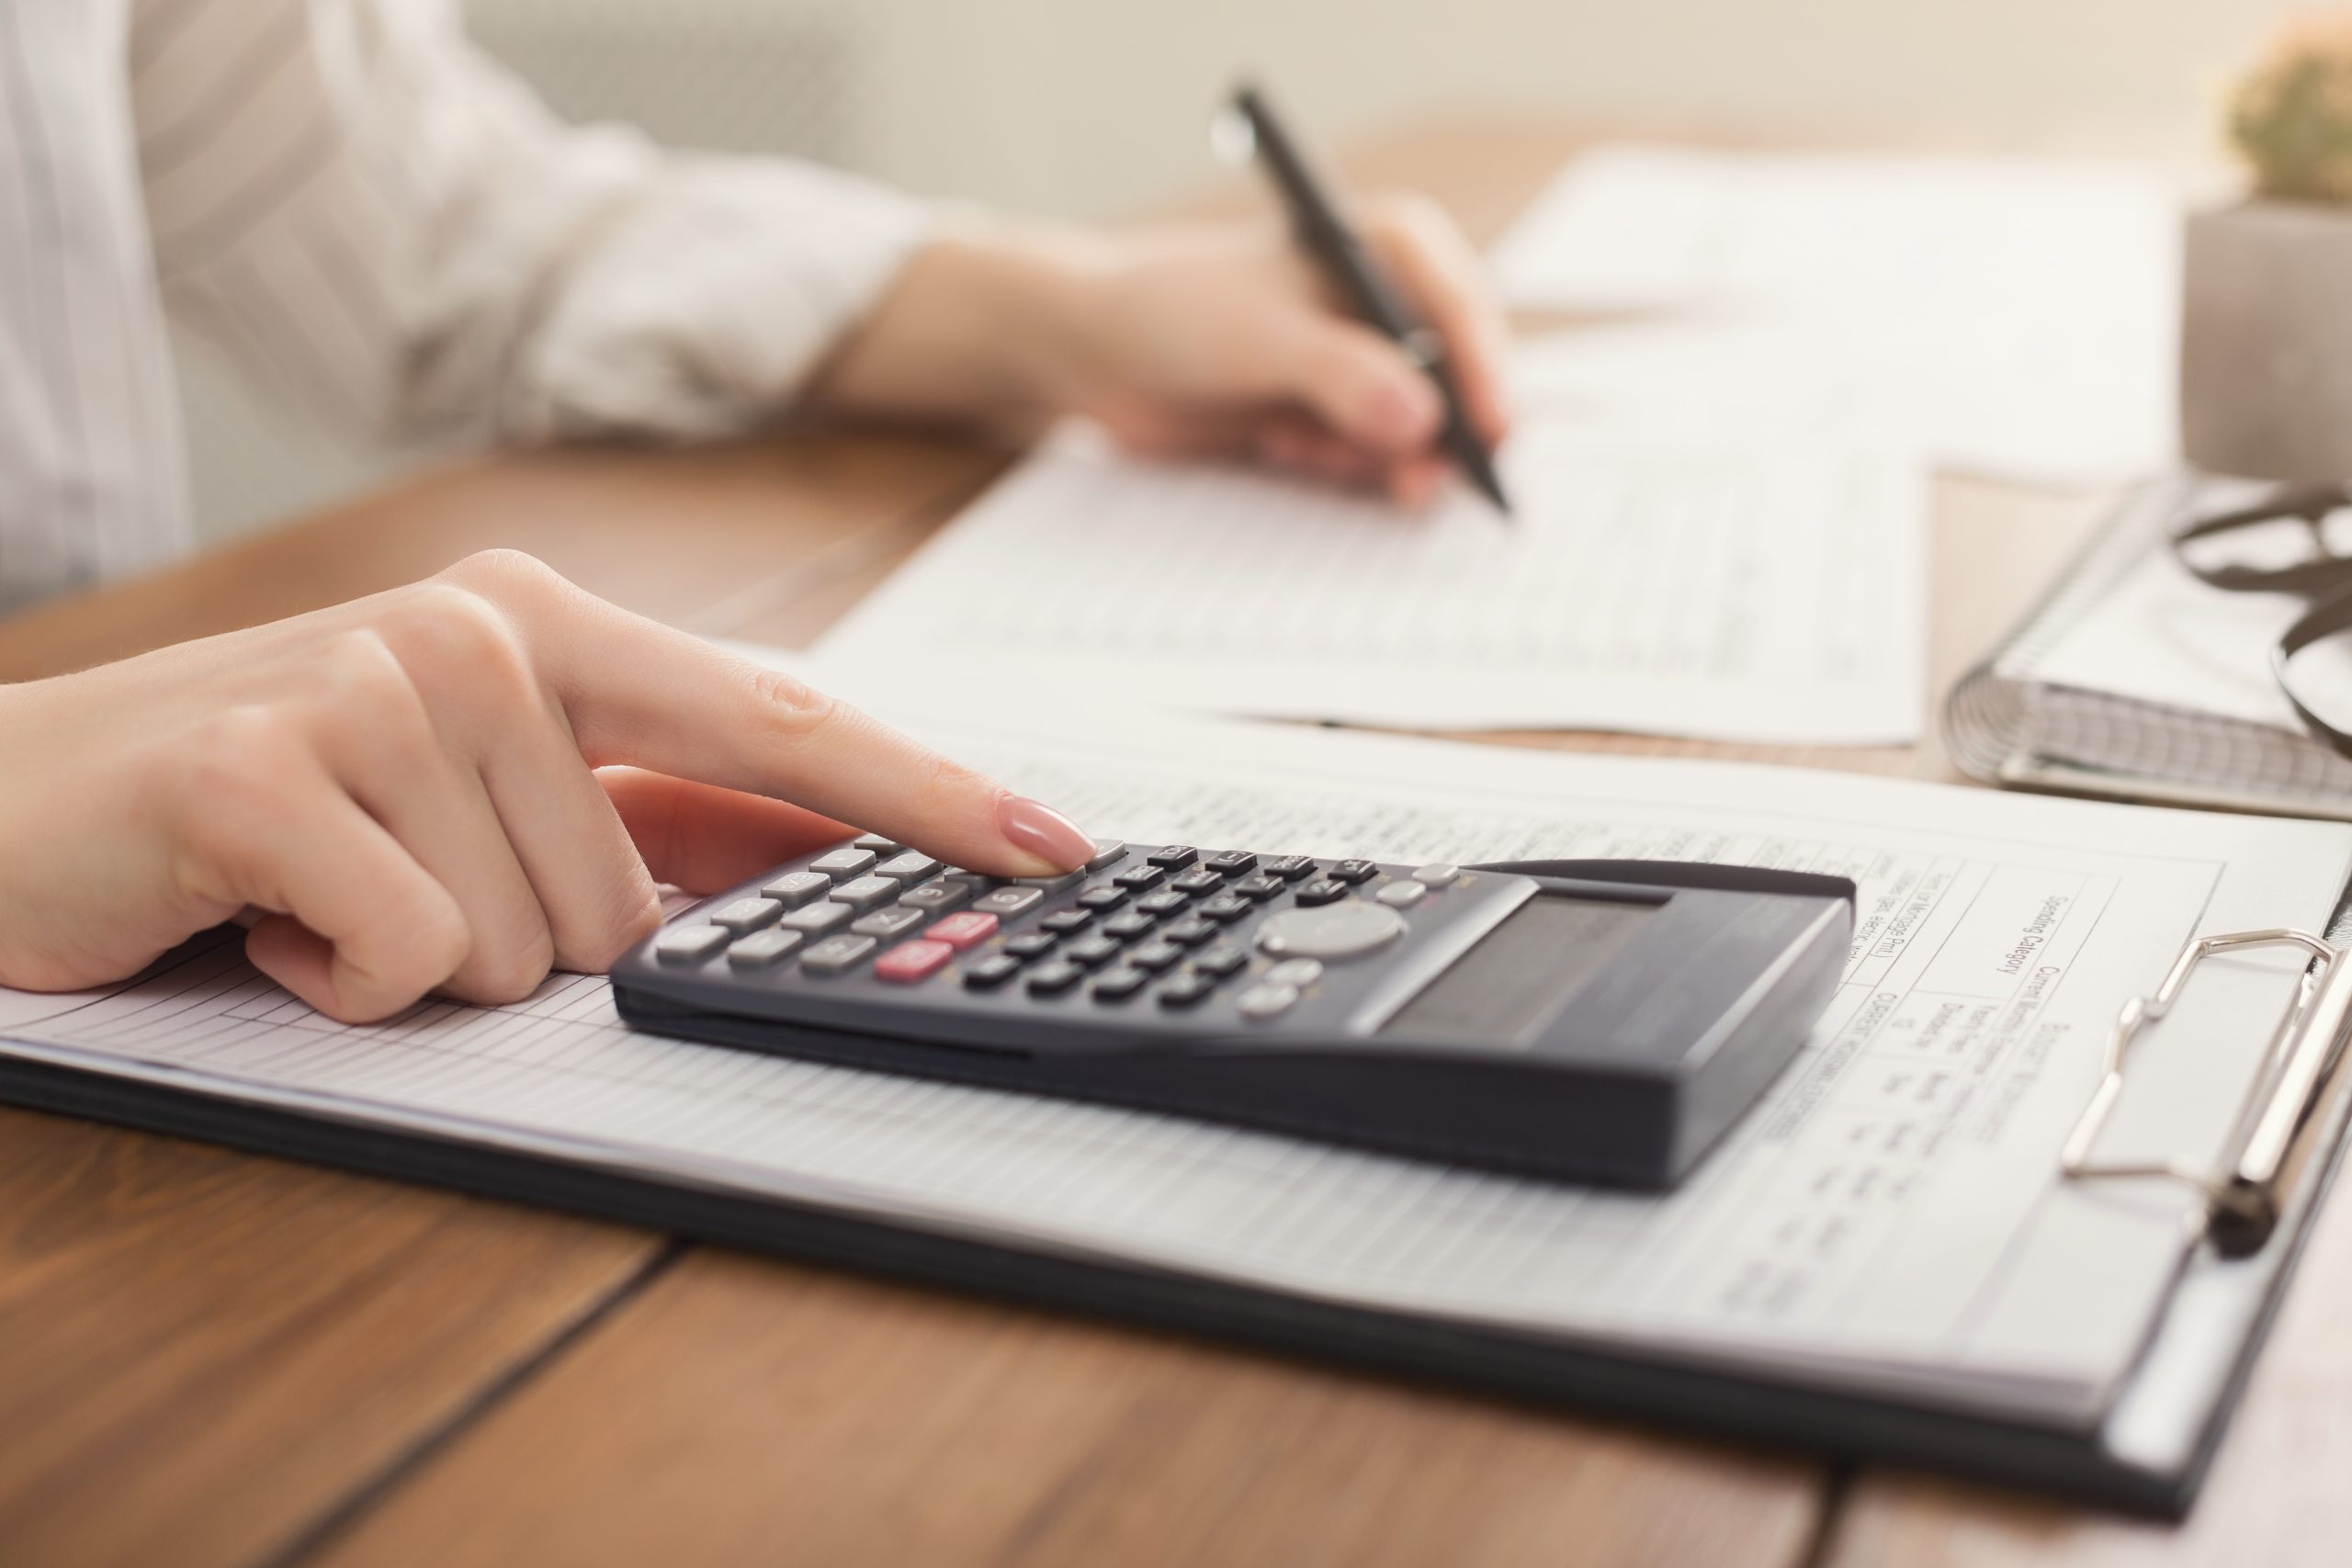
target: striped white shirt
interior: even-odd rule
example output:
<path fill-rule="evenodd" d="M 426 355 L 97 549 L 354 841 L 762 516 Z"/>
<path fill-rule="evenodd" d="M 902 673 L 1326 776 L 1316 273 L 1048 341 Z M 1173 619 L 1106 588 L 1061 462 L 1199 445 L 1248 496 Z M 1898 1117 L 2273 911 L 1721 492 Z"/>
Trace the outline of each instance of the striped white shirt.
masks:
<path fill-rule="evenodd" d="M 568 128 L 466 42 L 447 0 L 0 0 L 0 610 L 166 559 L 187 541 L 183 446 L 169 371 L 166 314 L 217 346 L 267 389 L 334 422 L 383 435 L 479 434 L 520 442 L 600 432 L 703 437 L 751 427 L 786 401 L 837 333 L 873 299 L 924 231 L 922 209 L 899 195 L 809 165 L 661 152 L 620 128 Z"/>

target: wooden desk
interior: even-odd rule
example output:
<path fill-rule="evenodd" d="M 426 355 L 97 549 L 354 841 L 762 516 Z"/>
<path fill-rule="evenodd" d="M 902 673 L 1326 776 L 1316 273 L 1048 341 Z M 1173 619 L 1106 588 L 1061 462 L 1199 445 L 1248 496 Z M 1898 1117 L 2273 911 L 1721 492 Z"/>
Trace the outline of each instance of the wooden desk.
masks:
<path fill-rule="evenodd" d="M 1921 1480 L 1751 1453 L 683 1244 L 666 1237 L 34 1114 L 0 1110 L 0 1562 L 210 1565 L 630 1562 L 859 1563 L 1902 1563 L 2333 1562 L 2352 1510 L 2335 1476 L 2352 1446 L 2352 1340 L 2327 1321 L 2352 1300 L 2352 1219 L 2335 1206 L 2201 1509 L 2183 1530 L 2121 1522 Z M 999 469 L 1001 457 L 934 440 L 859 434 L 698 454 L 589 452 L 513 458 L 437 475 L 141 581 L 0 626 L 0 679 L 22 678 L 299 610 L 411 579 L 493 543 L 534 550 L 594 592 L 699 630 L 791 642 L 818 631 Z M 1943 682 L 1996 635 L 2083 533 L 2097 504 L 1946 483 L 1937 499 L 1935 667 Z M 1433 191 L 1481 237 L 1495 231 L 1573 142 L 1557 132 L 1468 130 L 1405 138 L 1355 160 L 1360 177 Z M 1498 738 L 1580 749 L 1747 756 L 1948 778 L 1939 749 L 1805 752 L 1596 736 Z"/>

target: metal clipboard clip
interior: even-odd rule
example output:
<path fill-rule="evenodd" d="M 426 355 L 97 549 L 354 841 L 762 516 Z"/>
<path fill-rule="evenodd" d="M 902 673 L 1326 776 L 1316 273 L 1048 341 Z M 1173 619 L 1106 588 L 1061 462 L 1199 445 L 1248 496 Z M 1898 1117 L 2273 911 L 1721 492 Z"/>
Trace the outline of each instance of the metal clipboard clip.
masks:
<path fill-rule="evenodd" d="M 2349 1076 L 2339 1071 L 2352 1023 L 2352 966 L 2343 948 L 2304 931 L 2274 929 L 2195 938 L 2185 947 L 2154 995 L 2126 1002 L 2109 1034 L 2104 1076 L 2064 1145 L 2059 1162 L 2064 1178 L 2073 1181 L 2158 1178 L 2187 1183 L 2205 1198 L 2203 1230 L 2223 1256 L 2240 1257 L 2260 1249 L 2270 1234 L 2327 1117 L 2320 1113 L 2333 1089 Z M 2299 975 L 2295 994 L 2273 1034 L 2222 1158 L 2210 1169 L 2170 1162 L 2097 1162 L 2091 1157 L 2094 1146 L 2122 1091 L 2129 1049 L 2145 1025 L 2165 1018 L 2194 969 L 2208 957 L 2229 952 L 2278 947 L 2300 948 L 2317 962 Z"/>

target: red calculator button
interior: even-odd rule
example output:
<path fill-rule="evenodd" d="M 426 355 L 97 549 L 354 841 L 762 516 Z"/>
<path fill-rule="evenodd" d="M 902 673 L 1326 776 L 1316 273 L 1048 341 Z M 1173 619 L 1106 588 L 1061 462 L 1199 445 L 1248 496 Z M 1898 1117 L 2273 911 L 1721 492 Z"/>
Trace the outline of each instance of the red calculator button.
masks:
<path fill-rule="evenodd" d="M 933 944 L 944 944 L 946 948 L 958 952 L 967 950 L 995 934 L 999 928 L 998 917 L 991 914 L 967 911 L 948 915 L 934 922 L 924 934 L 926 942 Z"/>
<path fill-rule="evenodd" d="M 946 942 L 928 940 L 917 940 L 901 944 L 875 960 L 871 972 L 881 980 L 904 984 L 917 982 L 928 977 L 947 963 L 955 951 Z"/>

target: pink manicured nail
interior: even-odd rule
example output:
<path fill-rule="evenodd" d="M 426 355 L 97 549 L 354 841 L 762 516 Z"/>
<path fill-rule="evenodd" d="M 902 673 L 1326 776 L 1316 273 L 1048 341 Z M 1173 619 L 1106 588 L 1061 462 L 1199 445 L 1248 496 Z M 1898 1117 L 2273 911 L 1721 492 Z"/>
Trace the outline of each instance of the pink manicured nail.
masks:
<path fill-rule="evenodd" d="M 1092 840 L 1066 817 L 1035 800 L 1009 795 L 1001 801 L 998 814 L 1001 829 L 1012 844 L 1062 869 L 1075 869 L 1085 864 L 1094 852 Z"/>

